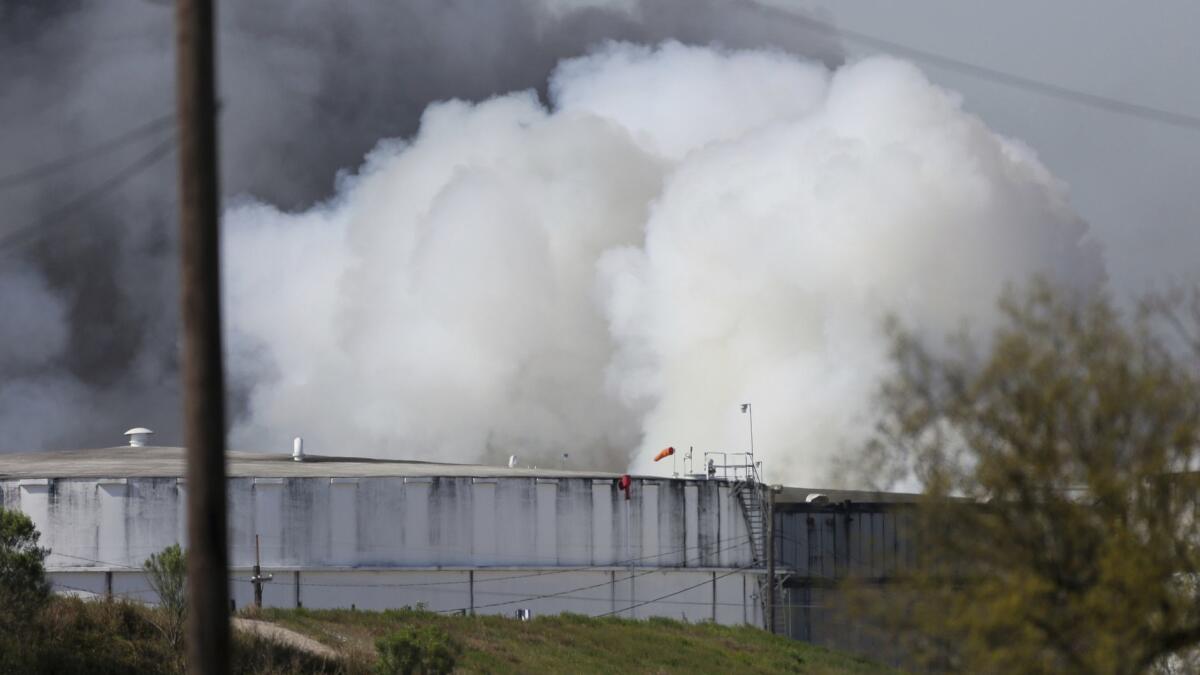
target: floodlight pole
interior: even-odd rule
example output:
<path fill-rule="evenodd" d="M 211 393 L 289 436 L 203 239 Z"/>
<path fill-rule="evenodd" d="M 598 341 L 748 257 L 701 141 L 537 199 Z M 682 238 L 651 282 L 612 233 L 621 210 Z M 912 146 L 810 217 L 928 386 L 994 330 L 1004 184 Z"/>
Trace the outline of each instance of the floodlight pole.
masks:
<path fill-rule="evenodd" d="M 742 412 L 748 414 L 749 422 L 750 452 L 752 468 L 755 464 L 754 435 L 752 403 L 748 402 L 742 404 L 741 407 Z"/>

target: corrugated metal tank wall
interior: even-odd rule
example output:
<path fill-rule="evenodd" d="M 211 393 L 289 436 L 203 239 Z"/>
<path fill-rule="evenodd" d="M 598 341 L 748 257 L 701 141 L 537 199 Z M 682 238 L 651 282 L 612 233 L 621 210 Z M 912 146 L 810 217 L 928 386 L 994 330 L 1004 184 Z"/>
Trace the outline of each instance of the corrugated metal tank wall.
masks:
<path fill-rule="evenodd" d="M 634 560 L 646 567 L 737 568 L 751 564 L 751 554 L 741 510 L 728 485 L 717 481 L 635 480 L 629 502 L 611 479 L 569 478 L 481 478 L 437 477 L 293 478 L 233 478 L 228 481 L 231 565 L 253 565 L 256 533 L 260 539 L 263 565 L 294 568 L 497 567 L 611 566 Z M 186 482 L 174 478 L 46 479 L 0 481 L 5 507 L 21 509 L 32 517 L 52 553 L 49 568 L 139 568 L 148 555 L 185 538 Z"/>
<path fill-rule="evenodd" d="M 917 551 L 912 522 L 912 505 L 844 502 L 825 505 L 791 504 L 778 508 L 775 515 L 775 540 L 778 572 L 784 578 L 781 596 L 780 628 L 791 637 L 831 648 L 860 654 L 899 666 L 904 659 L 895 643 L 850 610 L 847 593 L 839 586 L 846 578 L 879 585 L 885 593 L 895 578 L 915 563 Z"/>

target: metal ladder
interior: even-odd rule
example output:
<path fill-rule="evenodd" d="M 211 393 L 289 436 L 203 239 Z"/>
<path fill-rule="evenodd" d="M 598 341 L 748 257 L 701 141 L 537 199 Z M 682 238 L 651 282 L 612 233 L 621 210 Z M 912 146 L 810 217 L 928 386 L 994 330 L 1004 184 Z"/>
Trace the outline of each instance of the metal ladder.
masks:
<path fill-rule="evenodd" d="M 741 506 L 751 547 L 752 557 L 757 566 L 762 566 L 766 564 L 766 510 L 762 493 L 762 484 L 752 478 L 734 483 L 733 490 Z"/>
<path fill-rule="evenodd" d="M 710 478 L 718 478 L 731 481 L 733 493 L 738 500 L 745 522 L 752 555 L 753 567 L 764 572 L 758 576 L 758 594 L 765 623 L 768 614 L 767 607 L 773 595 L 777 597 L 778 590 L 773 593 L 766 573 L 767 563 L 767 529 L 768 507 L 765 500 L 764 485 L 761 479 L 759 465 L 752 453 L 705 452 L 705 462 Z M 780 613 L 776 611 L 776 623 L 780 623 Z M 781 585 L 777 579 L 776 590 Z"/>
<path fill-rule="evenodd" d="M 770 517 L 764 502 L 762 483 L 754 480 L 743 480 L 734 484 L 734 491 L 740 503 L 745 520 L 755 566 L 765 571 L 768 541 L 767 536 L 766 518 Z M 765 624 L 769 613 L 767 609 L 768 604 L 778 597 L 778 589 L 781 584 L 777 579 L 775 593 L 771 591 L 769 577 L 765 573 L 758 577 L 758 595 L 761 606 L 765 629 L 772 630 Z M 774 632 L 778 632 L 782 612 L 776 611 L 776 624 Z"/>

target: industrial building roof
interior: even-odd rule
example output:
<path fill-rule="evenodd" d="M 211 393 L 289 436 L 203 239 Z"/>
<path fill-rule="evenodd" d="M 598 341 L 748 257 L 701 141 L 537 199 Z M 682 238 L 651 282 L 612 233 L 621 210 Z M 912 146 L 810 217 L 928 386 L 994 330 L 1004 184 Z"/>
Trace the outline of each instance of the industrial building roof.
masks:
<path fill-rule="evenodd" d="M 403 477 L 414 476 L 616 478 L 621 474 L 592 471 L 576 471 L 561 469 L 513 468 L 493 466 L 334 456 L 305 455 L 303 461 L 294 461 L 290 454 L 274 454 L 227 451 L 227 475 L 231 477 Z M 12 454 L 0 454 L 0 479 L 58 478 L 184 477 L 185 473 L 185 454 L 183 448 L 152 446 L 120 446 L 100 449 L 67 450 Z"/>
<path fill-rule="evenodd" d="M 843 502 L 889 504 L 916 502 L 922 495 L 911 493 L 809 488 L 784 486 L 776 498 L 776 503 L 781 505 L 792 504 L 803 504 L 809 502 L 810 497 L 818 495 L 827 498 L 825 504 L 837 504 Z"/>

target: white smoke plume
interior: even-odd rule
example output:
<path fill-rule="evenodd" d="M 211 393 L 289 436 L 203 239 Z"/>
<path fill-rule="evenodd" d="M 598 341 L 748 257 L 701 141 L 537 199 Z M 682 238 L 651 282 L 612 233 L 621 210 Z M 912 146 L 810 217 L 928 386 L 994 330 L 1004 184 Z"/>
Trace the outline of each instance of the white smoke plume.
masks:
<path fill-rule="evenodd" d="M 306 435 L 314 452 L 493 462 L 514 453 L 527 464 L 557 464 L 561 452 L 570 453 L 569 466 L 663 472 L 648 460 L 663 445 L 744 451 L 748 430 L 737 404 L 754 402 L 756 446 L 771 480 L 809 482 L 822 479 L 830 456 L 854 444 L 870 417 L 869 402 L 885 365 L 881 318 L 890 312 L 934 335 L 949 332 L 965 320 L 986 325 L 1002 285 L 1038 274 L 1079 286 L 1102 281 L 1102 257 L 1060 185 L 1025 146 L 995 134 L 908 63 L 877 57 L 836 69 L 772 51 L 728 51 L 669 43 L 653 48 L 617 43 L 559 65 L 550 80 L 548 107 L 532 92 L 519 92 L 476 103 L 452 101 L 429 106 L 414 137 L 381 142 L 329 202 L 299 214 L 248 201 L 226 212 L 226 284 L 232 375 L 247 386 L 246 414 L 235 428 L 234 445 L 257 449 L 284 447 L 292 434 Z"/>
<path fill-rule="evenodd" d="M 179 351 L 177 207 L 175 157 L 167 157 L 127 178 L 119 178 L 134 160 L 173 135 L 169 124 L 127 146 L 80 155 L 174 110 L 174 48 L 171 3 L 136 0 L 0 0 L 0 263 L 0 337 L 24 340 L 0 345 L 0 453 L 102 446 L 119 441 L 122 429 L 147 425 L 164 446 L 183 443 Z M 337 171 L 355 165 L 380 138 L 411 137 L 427 104 L 451 98 L 479 100 L 507 91 L 534 89 L 544 94 L 552 67 L 608 39 L 653 44 L 670 38 L 683 43 L 775 48 L 836 65 L 843 61 L 838 39 L 811 24 L 810 18 L 830 19 L 818 11 L 772 9 L 752 0 L 490 0 L 486 3 L 433 0 L 259 0 L 220 4 L 215 38 L 221 115 L 219 129 L 223 200 L 245 195 L 293 212 L 331 198 Z M 227 396 L 230 419 L 245 415 L 243 380 L 233 381 Z M 28 170 L 63 157 L 77 157 L 31 179 Z"/>

